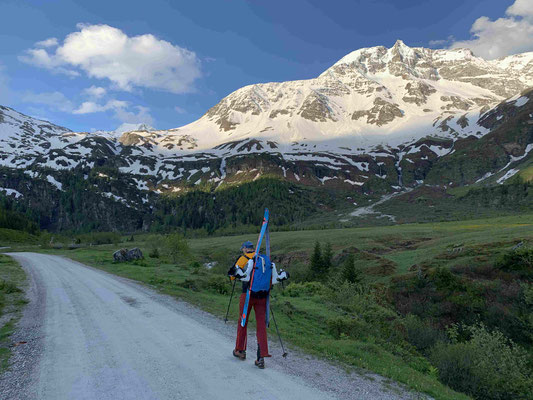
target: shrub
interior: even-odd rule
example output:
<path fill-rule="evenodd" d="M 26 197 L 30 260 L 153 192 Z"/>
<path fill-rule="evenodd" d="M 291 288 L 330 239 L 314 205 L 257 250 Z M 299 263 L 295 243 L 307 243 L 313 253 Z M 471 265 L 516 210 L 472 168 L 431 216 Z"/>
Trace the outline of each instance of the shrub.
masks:
<path fill-rule="evenodd" d="M 321 295 L 324 294 L 325 289 L 324 285 L 318 282 L 307 282 L 303 283 L 290 283 L 287 287 L 283 293 L 289 297 L 309 297 L 317 295 Z"/>
<path fill-rule="evenodd" d="M 187 242 L 183 235 L 179 233 L 175 233 L 167 236 L 164 242 L 165 251 L 174 264 L 176 263 L 179 257 L 190 257 L 190 250 Z"/>
<path fill-rule="evenodd" d="M 410 314 L 406 316 L 403 322 L 407 341 L 422 353 L 427 353 L 429 349 L 435 346 L 439 342 L 444 342 L 447 338 L 444 332 L 423 321 L 417 316 Z"/>
<path fill-rule="evenodd" d="M 327 319 L 326 322 L 327 327 L 330 334 L 337 339 L 346 337 L 357 338 L 366 337 L 371 330 L 370 326 L 364 321 L 355 316 L 340 316 Z"/>
<path fill-rule="evenodd" d="M 208 279 L 207 286 L 208 288 L 220 294 L 228 294 L 228 283 L 227 279 L 221 276 L 212 276 Z"/>
<path fill-rule="evenodd" d="M 457 340 L 459 335 L 457 327 L 450 329 L 448 333 L 451 343 L 438 343 L 431 352 L 430 359 L 439 371 L 439 377 L 442 382 L 457 390 L 467 393 L 478 399 L 493 399 L 498 400 L 531 398 L 533 394 L 533 377 L 527 363 L 528 357 L 527 352 L 508 339 L 499 331 L 488 331 L 484 325 L 480 324 L 463 328 L 470 333 L 470 338 L 462 343 Z"/>
<path fill-rule="evenodd" d="M 194 279 L 185 279 L 185 281 L 180 285 L 184 288 L 189 289 L 194 291 L 198 291 L 198 281 Z"/>
<path fill-rule="evenodd" d="M 160 256 L 159 251 L 157 247 L 153 247 L 149 254 L 150 259 L 151 258 L 159 258 Z"/>
<path fill-rule="evenodd" d="M 498 260 L 495 265 L 498 268 L 504 271 L 511 272 L 517 272 L 528 277 L 533 277 L 533 249 L 518 249 L 503 254 Z"/>
<path fill-rule="evenodd" d="M 380 295 L 373 289 L 348 282 L 344 282 L 330 289 L 326 292 L 326 297 L 332 304 L 357 317 L 372 327 L 374 336 L 393 341 L 398 342 L 402 340 L 402 332 L 397 327 L 396 322 L 398 319 L 396 312 L 384 305 L 380 304 Z"/>

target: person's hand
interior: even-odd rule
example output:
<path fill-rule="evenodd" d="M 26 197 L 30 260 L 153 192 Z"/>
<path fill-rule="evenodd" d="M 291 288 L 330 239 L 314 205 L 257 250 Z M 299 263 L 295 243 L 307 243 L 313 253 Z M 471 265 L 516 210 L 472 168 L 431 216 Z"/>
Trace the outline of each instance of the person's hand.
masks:
<path fill-rule="evenodd" d="M 285 280 L 289 279 L 290 276 L 288 272 L 283 270 L 280 270 L 277 280 L 280 282 Z"/>
<path fill-rule="evenodd" d="M 228 276 L 233 277 L 237 279 L 242 279 L 246 277 L 246 275 L 242 269 L 234 265 L 234 266 L 230 268 L 228 272 Z"/>

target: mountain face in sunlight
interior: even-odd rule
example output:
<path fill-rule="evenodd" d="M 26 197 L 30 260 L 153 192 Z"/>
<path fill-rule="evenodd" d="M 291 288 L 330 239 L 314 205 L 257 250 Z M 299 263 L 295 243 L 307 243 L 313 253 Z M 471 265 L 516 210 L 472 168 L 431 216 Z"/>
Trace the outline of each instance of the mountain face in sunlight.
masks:
<path fill-rule="evenodd" d="M 533 140 L 530 133 L 533 104 L 528 88 L 533 87 L 533 53 L 525 53 L 490 61 L 475 56 L 466 49 L 442 50 L 409 47 L 398 40 L 392 48 L 378 47 L 359 49 L 345 56 L 315 79 L 251 85 L 236 90 L 209 110 L 198 120 L 185 126 L 167 130 L 157 130 L 145 125 L 124 126 L 112 132 L 77 132 L 26 116 L 8 107 L 0 107 L 0 164 L 5 172 L 0 187 L 6 194 L 16 192 L 19 199 L 31 198 L 31 182 L 41 182 L 52 190 L 64 191 L 63 183 L 69 173 L 75 172 L 86 179 L 95 176 L 102 181 L 90 187 L 101 197 L 128 208 L 145 209 L 160 195 L 180 195 L 197 190 L 213 190 L 221 186 L 251 182 L 266 175 L 297 184 L 335 189 L 362 194 L 389 193 L 408 187 L 423 185 L 458 186 L 479 183 L 503 183 L 520 171 L 530 158 Z M 120 185 L 112 184 L 112 179 L 118 179 Z"/>

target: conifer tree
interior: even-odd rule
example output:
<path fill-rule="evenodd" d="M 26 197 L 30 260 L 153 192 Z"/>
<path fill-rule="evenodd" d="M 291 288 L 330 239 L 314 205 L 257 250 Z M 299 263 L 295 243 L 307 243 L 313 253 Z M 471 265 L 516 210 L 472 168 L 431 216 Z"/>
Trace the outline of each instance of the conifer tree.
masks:
<path fill-rule="evenodd" d="M 361 271 L 356 268 L 355 263 L 355 258 L 353 254 L 350 254 L 348 258 L 345 262 L 343 266 L 342 275 L 342 280 L 352 283 L 359 283 L 361 280 Z"/>
<path fill-rule="evenodd" d="M 321 270 L 322 275 L 326 275 L 332 266 L 333 251 L 332 250 L 331 243 L 327 242 L 325 246 L 324 251 L 322 255 L 322 272 Z"/>
<path fill-rule="evenodd" d="M 314 250 L 310 261 L 310 267 L 311 275 L 313 279 L 319 278 L 322 272 L 322 253 L 320 243 L 317 241 L 315 244 Z"/>

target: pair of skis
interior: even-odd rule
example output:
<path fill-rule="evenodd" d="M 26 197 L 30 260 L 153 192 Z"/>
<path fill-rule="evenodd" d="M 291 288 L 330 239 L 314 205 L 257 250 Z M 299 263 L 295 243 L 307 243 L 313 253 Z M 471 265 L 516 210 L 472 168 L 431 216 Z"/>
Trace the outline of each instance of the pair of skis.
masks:
<path fill-rule="evenodd" d="M 241 326 L 244 327 L 248 316 L 248 309 L 255 269 L 259 255 L 261 245 L 264 237 L 266 248 L 266 254 L 270 259 L 270 239 L 268 226 L 269 220 L 269 210 L 265 209 L 264 217 L 258 240 L 256 248 L 256 253 L 252 273 L 248 290 L 246 296 L 243 312 L 241 316 Z M 273 312 L 272 316 L 274 320 L 276 330 L 283 352 L 283 357 L 286 357 L 288 353 L 285 350 Z M 270 297 L 268 295 L 266 309 L 266 324 L 269 325 L 269 318 L 271 310 L 270 303 Z"/>
<path fill-rule="evenodd" d="M 269 219 L 269 210 L 265 209 L 263 221 L 258 240 L 256 250 L 252 272 L 250 279 L 248 291 L 247 291 L 243 310 L 243 314 L 241 316 L 241 326 L 244 327 L 248 316 L 248 309 L 251 292 L 255 271 L 255 269 L 259 255 L 260 249 L 262 242 L 263 238 L 266 236 L 267 251 L 266 249 L 267 256 L 270 256 L 269 241 L 268 225 Z"/>

